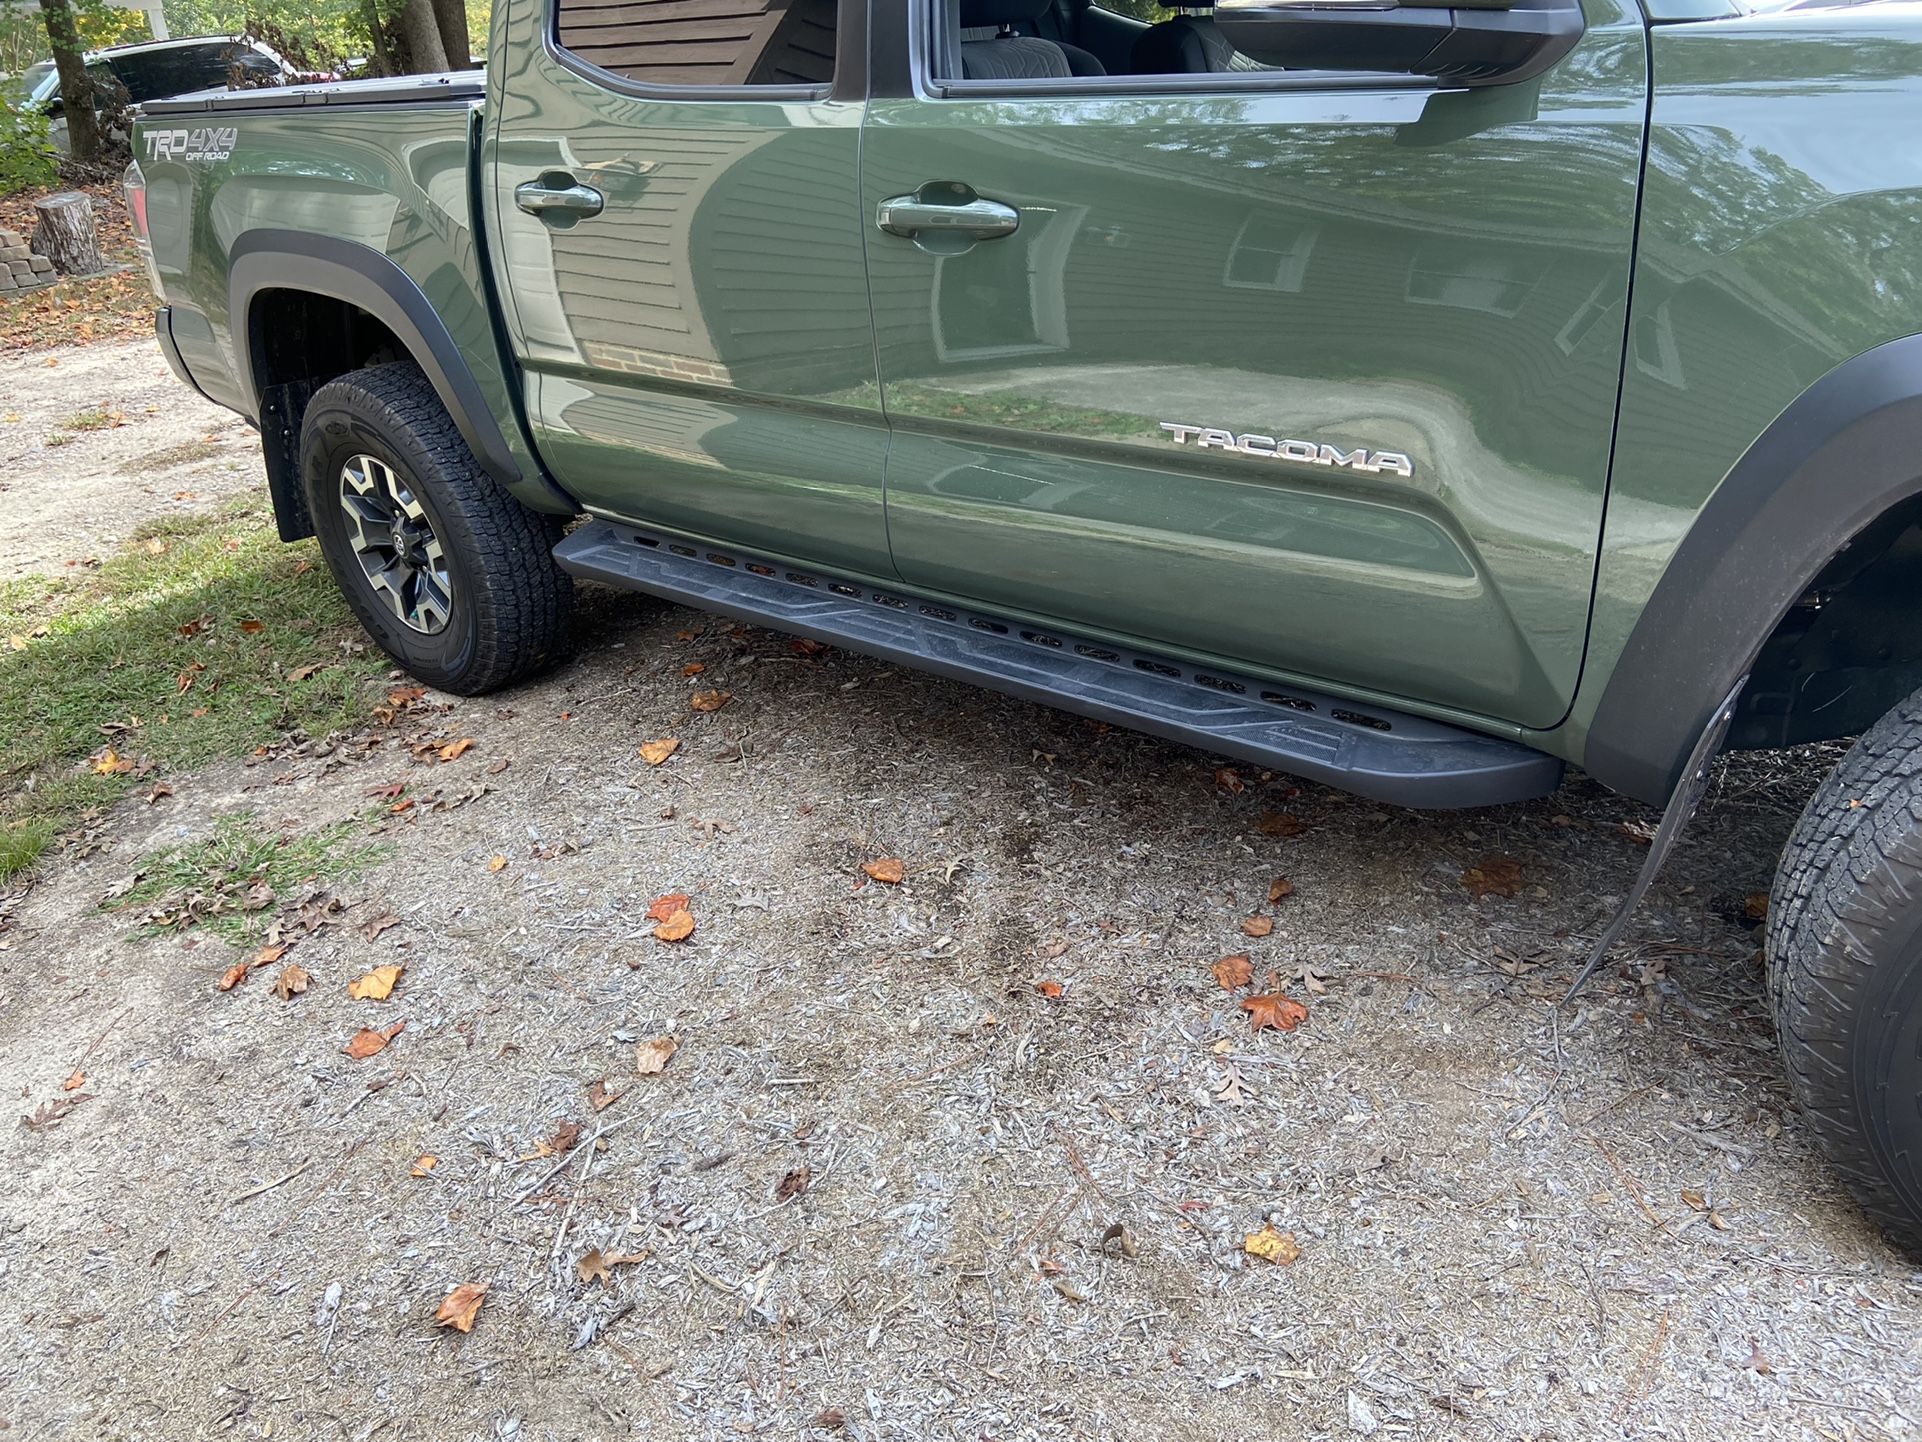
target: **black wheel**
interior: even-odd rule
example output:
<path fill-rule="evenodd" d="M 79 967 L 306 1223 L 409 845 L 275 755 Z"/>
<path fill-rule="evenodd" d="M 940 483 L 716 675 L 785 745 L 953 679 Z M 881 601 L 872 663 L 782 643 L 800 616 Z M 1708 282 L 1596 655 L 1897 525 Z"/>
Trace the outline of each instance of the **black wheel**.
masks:
<path fill-rule="evenodd" d="M 426 376 L 416 366 L 389 363 L 349 373 L 315 391 L 304 416 L 300 447 L 303 482 L 321 549 L 358 618 L 382 649 L 421 681 L 456 694 L 480 694 L 514 682 L 541 668 L 562 650 L 573 585 L 552 559 L 556 523 L 521 506 L 479 467 Z"/>
<path fill-rule="evenodd" d="M 1768 934 L 1769 984 L 1793 1091 L 1825 1151 L 1866 1210 L 1914 1254 L 1922 1258 L 1922 691 L 1892 710 L 1856 743 L 1810 801 L 1784 853 L 1771 898 Z"/>

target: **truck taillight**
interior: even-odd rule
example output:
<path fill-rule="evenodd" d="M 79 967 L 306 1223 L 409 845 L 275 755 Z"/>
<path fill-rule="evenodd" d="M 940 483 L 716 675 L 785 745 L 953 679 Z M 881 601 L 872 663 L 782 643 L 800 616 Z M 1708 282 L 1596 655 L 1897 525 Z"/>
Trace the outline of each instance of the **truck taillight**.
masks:
<path fill-rule="evenodd" d="M 146 181 L 137 161 L 129 163 L 123 177 L 123 187 L 137 247 L 148 274 L 151 286 L 157 298 L 163 298 L 159 272 L 153 255 L 148 217 Z"/>

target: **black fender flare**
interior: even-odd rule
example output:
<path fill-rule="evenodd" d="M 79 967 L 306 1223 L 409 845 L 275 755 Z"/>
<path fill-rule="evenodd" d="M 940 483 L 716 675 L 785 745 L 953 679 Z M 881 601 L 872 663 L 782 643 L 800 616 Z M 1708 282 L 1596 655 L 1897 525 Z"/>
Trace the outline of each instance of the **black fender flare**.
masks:
<path fill-rule="evenodd" d="M 1922 492 L 1922 334 L 1886 342 L 1841 364 L 1805 391 L 1749 447 L 1697 515 L 1640 615 L 1607 682 L 1589 729 L 1581 764 L 1595 779 L 1636 799 L 1663 805 L 1682 775 L 1692 746 L 1784 616 L 1829 562 L 1889 508 Z"/>
<path fill-rule="evenodd" d="M 354 305 L 387 326 L 426 373 L 475 458 L 494 479 L 511 488 L 522 479 L 522 471 L 462 353 L 436 311 L 414 280 L 390 258 L 363 244 L 309 232 L 264 228 L 247 231 L 230 249 L 228 289 L 236 377 L 241 393 L 254 407 L 250 420 L 261 421 L 262 396 L 255 380 L 256 354 L 251 312 L 255 298 L 263 291 L 284 289 L 319 294 Z"/>

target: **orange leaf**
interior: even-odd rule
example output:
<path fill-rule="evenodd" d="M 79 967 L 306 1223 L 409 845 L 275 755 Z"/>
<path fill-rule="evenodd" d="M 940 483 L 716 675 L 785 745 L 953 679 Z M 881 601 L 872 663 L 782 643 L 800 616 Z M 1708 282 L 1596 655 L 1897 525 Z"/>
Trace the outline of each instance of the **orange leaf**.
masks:
<path fill-rule="evenodd" d="M 241 631 L 248 634 L 256 634 L 265 630 L 265 623 L 256 619 L 243 619 L 238 624 Z"/>
<path fill-rule="evenodd" d="M 348 988 L 351 997 L 358 1000 L 385 1000 L 390 996 L 397 981 L 405 969 L 404 964 L 391 964 L 380 966 L 349 983 Z"/>
<path fill-rule="evenodd" d="M 660 1073 L 679 1046 L 672 1037 L 662 1036 L 638 1044 L 636 1048 L 636 1074 L 649 1075 Z"/>
<path fill-rule="evenodd" d="M 276 943 L 263 946 L 250 960 L 249 965 L 256 969 L 269 965 L 280 960 L 290 948 L 289 944 Z"/>
<path fill-rule="evenodd" d="M 1251 958 L 1245 954 L 1234 954 L 1223 957 L 1210 968 L 1220 987 L 1232 990 L 1248 984 L 1252 978 Z"/>
<path fill-rule="evenodd" d="M 1462 872 L 1461 884 L 1479 899 L 1494 895 L 1512 899 L 1518 895 L 1522 880 L 1521 864 L 1515 859 L 1504 856 L 1489 856 Z"/>
<path fill-rule="evenodd" d="M 364 1027 L 351 1038 L 345 1049 L 349 1056 L 358 1060 L 370 1057 L 385 1049 L 389 1042 L 405 1028 L 405 1021 L 395 1023 L 382 1031 Z"/>
<path fill-rule="evenodd" d="M 681 674 L 685 677 L 690 677 L 703 673 L 706 668 L 703 662 L 693 662 L 683 666 Z"/>
<path fill-rule="evenodd" d="M 496 854 L 490 858 L 487 864 L 487 868 L 490 873 L 497 873 L 506 868 L 509 863 L 507 857 L 502 854 Z"/>
<path fill-rule="evenodd" d="M 639 749 L 640 756 L 649 766 L 657 766 L 662 764 L 678 750 L 680 743 L 677 738 L 663 738 L 645 743 Z"/>
<path fill-rule="evenodd" d="M 592 1083 L 588 1089 L 588 1100 L 593 1110 L 599 1113 L 618 1100 L 625 1093 L 608 1089 L 605 1078 Z"/>
<path fill-rule="evenodd" d="M 1242 920 L 1241 929 L 1246 935 L 1256 938 L 1266 937 L 1272 933 L 1274 926 L 1273 918 L 1262 915 L 1252 915 Z"/>
<path fill-rule="evenodd" d="M 1269 812 L 1259 816 L 1254 828 L 1262 835 L 1281 838 L 1292 837 L 1302 833 L 1308 828 L 1301 819 L 1291 813 L 1277 813 Z"/>
<path fill-rule="evenodd" d="M 70 1092 L 78 1090 L 86 1084 L 87 1078 L 83 1072 L 76 1070 L 62 1083 L 62 1090 Z"/>
<path fill-rule="evenodd" d="M 1244 1242 L 1244 1250 L 1249 1254 L 1278 1265 L 1290 1265 L 1300 1257 L 1301 1250 L 1293 1234 L 1279 1231 L 1271 1223 L 1265 1223 L 1260 1232 L 1247 1235 Z"/>
<path fill-rule="evenodd" d="M 1292 883 L 1287 877 L 1278 877 L 1271 883 L 1268 893 L 1268 904 L 1273 905 L 1292 894 L 1294 890 Z"/>
<path fill-rule="evenodd" d="M 1052 980 L 1044 980 L 1036 984 L 1037 991 L 1047 999 L 1059 999 L 1064 993 L 1064 988 L 1062 983 Z"/>
<path fill-rule="evenodd" d="M 472 738 L 461 738 L 439 747 L 438 753 L 440 760 L 444 762 L 449 762 L 457 759 L 467 751 L 472 748 L 475 743 Z"/>
<path fill-rule="evenodd" d="M 891 885 L 901 884 L 905 876 L 904 864 L 897 858 L 882 858 L 862 863 L 861 870 L 870 878 L 878 882 Z"/>
<path fill-rule="evenodd" d="M 250 965 L 246 962 L 240 962 L 229 967 L 217 981 L 217 990 L 224 992 L 233 990 L 250 972 Z"/>
<path fill-rule="evenodd" d="M 1241 1003 L 1241 1008 L 1250 1012 L 1253 1031 L 1269 1028 L 1290 1032 L 1309 1016 L 1307 1008 L 1284 994 L 1274 993 L 1246 998 Z"/>
<path fill-rule="evenodd" d="M 488 1283 L 465 1283 L 455 1288 L 439 1306 L 434 1319 L 437 1325 L 452 1328 L 462 1333 L 471 1332 L 488 1288 Z"/>
<path fill-rule="evenodd" d="M 690 899 L 689 894 L 676 892 L 660 896 L 652 902 L 646 915 L 649 920 L 664 922 L 676 913 L 687 909 Z"/>
<path fill-rule="evenodd" d="M 727 705 L 732 698 L 730 692 L 716 689 L 694 692 L 690 699 L 691 707 L 698 712 L 715 712 Z"/>
<path fill-rule="evenodd" d="M 283 1000 L 290 1000 L 292 996 L 307 991 L 310 980 L 309 973 L 297 963 L 291 963 L 285 967 L 275 983 L 274 991 Z"/>
<path fill-rule="evenodd" d="M 696 923 L 690 911 L 683 909 L 674 912 L 658 926 L 653 934 L 656 939 L 665 942 L 677 942 L 685 939 L 693 933 Z"/>
<path fill-rule="evenodd" d="M 422 1154 L 412 1165 L 410 1169 L 410 1177 L 424 1178 L 429 1176 L 439 1163 L 439 1158 L 432 1154 Z"/>

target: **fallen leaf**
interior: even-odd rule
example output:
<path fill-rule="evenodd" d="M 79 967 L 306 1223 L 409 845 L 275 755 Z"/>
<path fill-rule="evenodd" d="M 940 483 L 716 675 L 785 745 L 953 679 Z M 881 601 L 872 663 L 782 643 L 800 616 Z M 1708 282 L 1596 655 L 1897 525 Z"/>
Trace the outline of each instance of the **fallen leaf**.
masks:
<path fill-rule="evenodd" d="M 1245 954 L 1234 954 L 1223 957 L 1211 966 L 1211 971 L 1220 986 L 1226 989 L 1233 990 L 1248 984 L 1252 978 L 1252 967 L 1250 957 Z"/>
<path fill-rule="evenodd" d="M 249 634 L 256 634 L 265 630 L 265 623 L 256 619 L 242 619 L 238 624 L 240 631 Z"/>
<path fill-rule="evenodd" d="M 537 1144 L 537 1155 L 564 1155 L 578 1145 L 583 1128 L 581 1123 L 565 1118 L 558 1124 L 555 1132 L 552 1136 Z"/>
<path fill-rule="evenodd" d="M 364 923 L 360 929 L 363 938 L 370 942 L 375 940 L 386 931 L 400 924 L 400 920 L 393 912 L 387 912 Z"/>
<path fill-rule="evenodd" d="M 1241 930 L 1247 935 L 1254 938 L 1261 938 L 1270 935 L 1275 927 L 1272 917 L 1257 914 L 1246 917 L 1241 923 Z"/>
<path fill-rule="evenodd" d="M 774 1193 L 775 1199 L 780 1202 L 786 1202 L 804 1193 L 811 1182 L 811 1168 L 804 1164 L 787 1172 L 776 1186 Z"/>
<path fill-rule="evenodd" d="M 674 912 L 657 926 L 653 934 L 655 939 L 665 942 L 678 942 L 685 939 L 693 933 L 696 923 L 690 911 L 683 909 Z"/>
<path fill-rule="evenodd" d="M 1298 817 L 1291 813 L 1266 812 L 1262 814 L 1255 823 L 1255 828 L 1260 834 L 1271 837 L 1285 838 L 1300 835 L 1307 829 L 1306 824 Z"/>
<path fill-rule="evenodd" d="M 309 973 L 297 963 L 290 963 L 282 971 L 274 984 L 274 991 L 283 1001 L 289 1000 L 296 994 L 304 993 L 308 988 L 310 981 Z"/>
<path fill-rule="evenodd" d="M 1767 919 L 1769 907 L 1769 893 L 1765 891 L 1755 891 L 1747 894 L 1744 903 L 1744 917 L 1752 923 L 1759 923 Z"/>
<path fill-rule="evenodd" d="M 129 759 L 121 756 L 110 746 L 95 755 L 92 761 L 92 770 L 97 774 L 126 774 L 134 770 L 134 763 Z"/>
<path fill-rule="evenodd" d="M 1774 1369 L 1762 1353 L 1758 1340 L 1750 1338 L 1751 1355 L 1745 1366 L 1759 1375 L 1771 1375 Z"/>
<path fill-rule="evenodd" d="M 1657 826 L 1649 822 L 1637 820 L 1625 820 L 1619 824 L 1621 832 L 1634 843 L 1641 846 L 1650 846 L 1657 832 Z"/>
<path fill-rule="evenodd" d="M 450 762 L 457 759 L 474 746 L 475 742 L 472 738 L 461 738 L 439 747 L 437 755 L 442 762 Z"/>
<path fill-rule="evenodd" d="M 174 792 L 172 787 L 164 782 L 157 781 L 153 785 L 147 795 L 148 804 L 155 804 L 163 798 L 172 796 Z"/>
<path fill-rule="evenodd" d="M 592 1083 L 588 1089 L 588 1100 L 594 1111 L 602 1111 L 620 1099 L 624 1092 L 612 1091 L 606 1086 L 605 1078 Z"/>
<path fill-rule="evenodd" d="M 677 912 L 688 909 L 690 897 L 687 893 L 674 892 L 659 896 L 652 901 L 646 914 L 647 919 L 659 922 L 663 922 Z"/>
<path fill-rule="evenodd" d="M 1236 1107 L 1250 1106 L 1252 1100 L 1250 1090 L 1238 1067 L 1231 1064 L 1226 1067 L 1223 1081 L 1213 1095 L 1225 1104 Z"/>
<path fill-rule="evenodd" d="M 390 996 L 397 981 L 405 969 L 404 964 L 391 964 L 380 966 L 349 983 L 348 988 L 350 996 L 357 1000 L 384 1001 Z"/>
<path fill-rule="evenodd" d="M 822 1411 L 814 1420 L 814 1425 L 826 1430 L 842 1430 L 845 1426 L 846 1420 L 845 1413 L 839 1408 L 830 1408 Z"/>
<path fill-rule="evenodd" d="M 639 749 L 640 756 L 649 766 L 660 766 L 679 749 L 680 741 L 676 738 L 663 738 L 645 743 Z"/>
<path fill-rule="evenodd" d="M 1274 905 L 1292 894 L 1294 890 L 1292 882 L 1286 877 L 1278 877 L 1271 883 L 1268 893 L 1268 904 Z"/>
<path fill-rule="evenodd" d="M 1215 786 L 1232 794 L 1240 794 L 1246 791 L 1246 786 L 1236 769 L 1224 767 L 1215 771 L 1213 777 Z"/>
<path fill-rule="evenodd" d="M 597 1280 L 605 1284 L 611 1283 L 612 1278 L 599 1247 L 586 1252 L 577 1263 L 577 1278 L 582 1285 L 589 1285 Z"/>
<path fill-rule="evenodd" d="M 697 712 L 709 713 L 718 711 L 728 704 L 732 698 L 731 693 L 723 690 L 715 689 L 694 692 L 690 699 L 690 706 Z"/>
<path fill-rule="evenodd" d="M 409 707 L 423 698 L 425 694 L 425 687 L 416 686 L 394 689 L 389 692 L 387 698 L 389 705 L 398 708 Z"/>
<path fill-rule="evenodd" d="M 250 968 L 257 969 L 272 964 L 280 960 L 289 949 L 289 944 L 266 944 L 249 960 Z"/>
<path fill-rule="evenodd" d="M 789 649 L 793 654 L 804 657 L 813 657 L 828 649 L 823 643 L 809 638 L 798 638 L 788 641 Z"/>
<path fill-rule="evenodd" d="M 1478 899 L 1493 895 L 1511 899 L 1519 895 L 1522 879 L 1521 864 L 1515 859 L 1504 856 L 1489 856 L 1463 871 L 1460 883 Z"/>
<path fill-rule="evenodd" d="M 248 974 L 251 968 L 248 962 L 240 962 L 229 967 L 216 982 L 217 990 L 224 992 L 233 990 Z"/>
<path fill-rule="evenodd" d="M 432 1154 L 423 1154 L 416 1159 L 410 1168 L 409 1176 L 416 1178 L 427 1178 L 439 1164 L 439 1158 Z"/>
<path fill-rule="evenodd" d="M 487 863 L 487 870 L 491 873 L 497 873 L 506 868 L 509 863 L 507 857 L 502 854 L 494 854 Z"/>
<path fill-rule="evenodd" d="M 668 1061 L 678 1049 L 678 1044 L 672 1037 L 660 1036 L 636 1045 L 636 1072 L 640 1075 L 654 1075 L 663 1071 Z"/>
<path fill-rule="evenodd" d="M 1291 1033 L 1308 1015 L 1308 1008 L 1284 994 L 1274 993 L 1245 998 L 1241 1003 L 1241 1008 L 1250 1012 L 1253 1031 L 1271 1028 Z"/>
<path fill-rule="evenodd" d="M 296 683 L 307 680 L 326 668 L 327 663 L 323 662 L 303 664 L 289 673 L 289 681 Z"/>
<path fill-rule="evenodd" d="M 1064 993 L 1063 984 L 1057 981 L 1049 980 L 1044 980 L 1036 984 L 1037 991 L 1044 997 L 1050 999 L 1059 999 Z"/>
<path fill-rule="evenodd" d="M 685 677 L 690 677 L 703 673 L 706 668 L 703 662 L 693 662 L 683 666 L 681 674 Z"/>
<path fill-rule="evenodd" d="M 87 1078 L 83 1072 L 76 1070 L 62 1083 L 62 1090 L 68 1092 L 76 1091 L 83 1087 L 86 1083 Z"/>
<path fill-rule="evenodd" d="M 437 1325 L 452 1328 L 462 1333 L 470 1333 L 487 1292 L 488 1283 L 463 1283 L 454 1289 L 439 1306 L 434 1319 Z"/>
<path fill-rule="evenodd" d="M 405 1028 L 406 1022 L 395 1023 L 382 1031 L 364 1027 L 352 1037 L 345 1048 L 346 1054 L 357 1060 L 368 1058 L 384 1050 L 391 1040 Z"/>
<path fill-rule="evenodd" d="M 889 857 L 861 863 L 861 869 L 868 877 L 877 882 L 890 885 L 902 884 L 906 875 L 903 861 Z"/>
<path fill-rule="evenodd" d="M 1290 1265 L 1300 1257 L 1301 1250 L 1292 1233 L 1279 1231 L 1270 1223 L 1265 1223 L 1261 1231 L 1245 1236 L 1244 1251 L 1251 1255 L 1278 1265 Z"/>

